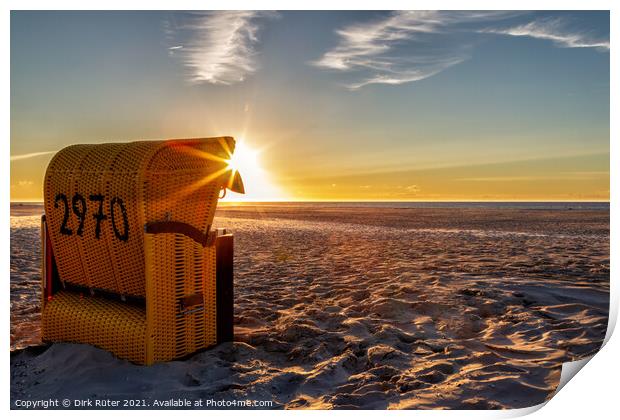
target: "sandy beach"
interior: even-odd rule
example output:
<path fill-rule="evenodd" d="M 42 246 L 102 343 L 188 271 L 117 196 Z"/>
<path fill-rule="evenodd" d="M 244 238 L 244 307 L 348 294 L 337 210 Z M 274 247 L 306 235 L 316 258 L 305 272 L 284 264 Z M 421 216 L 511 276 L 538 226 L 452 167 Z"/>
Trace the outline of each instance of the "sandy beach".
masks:
<path fill-rule="evenodd" d="M 599 349 L 606 331 L 609 300 L 609 210 L 476 207 L 406 208 L 276 204 L 219 207 L 214 226 L 228 228 L 235 234 L 235 342 L 204 351 L 188 359 L 144 367 L 114 358 L 110 353 L 87 345 L 62 343 L 40 346 L 40 264 L 39 223 L 42 207 L 35 205 L 11 206 L 11 399 L 90 398 L 165 400 L 173 398 L 272 401 L 272 408 L 300 408 L 431 409 L 442 408 L 500 409 L 528 407 L 550 398 L 558 385 L 561 363 L 591 355 Z"/>

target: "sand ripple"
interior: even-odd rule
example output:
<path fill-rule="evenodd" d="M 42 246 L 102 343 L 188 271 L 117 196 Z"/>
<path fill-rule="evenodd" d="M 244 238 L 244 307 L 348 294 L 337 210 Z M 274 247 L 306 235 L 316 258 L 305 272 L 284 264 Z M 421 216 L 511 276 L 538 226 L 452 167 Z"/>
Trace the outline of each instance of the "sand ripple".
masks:
<path fill-rule="evenodd" d="M 530 406 L 548 399 L 557 386 L 562 362 L 590 355 L 599 349 L 606 331 L 609 291 L 609 257 L 608 212 L 584 212 L 582 225 L 574 221 L 580 217 L 570 212 L 537 213 L 497 211 L 496 217 L 475 213 L 470 220 L 458 209 L 449 216 L 434 209 L 422 209 L 414 214 L 436 224 L 443 219 L 445 228 L 425 228 L 407 223 L 409 213 L 402 213 L 400 226 L 391 212 L 338 209 L 322 215 L 285 214 L 250 210 L 220 213 L 215 224 L 233 229 L 236 243 L 236 274 L 235 343 L 222 345 L 184 360 L 145 368 L 114 359 L 109 353 L 84 345 L 56 344 L 45 350 L 28 350 L 12 356 L 12 396 L 75 398 L 85 397 L 136 398 L 194 398 L 274 400 L 276 407 L 297 408 L 510 408 Z M 38 314 L 38 226 L 12 224 L 11 251 L 12 334 L 16 348 L 36 341 Z"/>

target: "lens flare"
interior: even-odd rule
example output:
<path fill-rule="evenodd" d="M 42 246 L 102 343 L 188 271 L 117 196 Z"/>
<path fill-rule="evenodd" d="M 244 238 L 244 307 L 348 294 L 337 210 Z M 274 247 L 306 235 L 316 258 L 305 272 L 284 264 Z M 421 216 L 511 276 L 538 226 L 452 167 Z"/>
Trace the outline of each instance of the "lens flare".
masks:
<path fill-rule="evenodd" d="M 239 171 L 242 175 L 247 172 L 253 172 L 260 169 L 258 162 L 258 152 L 249 147 L 243 142 L 239 142 L 236 146 L 233 155 L 229 161 L 228 159 L 228 167 L 234 171 Z"/>
<path fill-rule="evenodd" d="M 224 201 L 270 201 L 276 199 L 282 199 L 282 193 L 279 188 L 275 187 L 269 178 L 268 173 L 261 167 L 260 160 L 261 151 L 255 149 L 251 147 L 243 140 L 239 140 L 236 144 L 234 152 L 230 160 L 227 161 L 228 168 L 239 173 L 245 186 L 245 194 L 239 194 L 229 191 L 226 195 Z"/>

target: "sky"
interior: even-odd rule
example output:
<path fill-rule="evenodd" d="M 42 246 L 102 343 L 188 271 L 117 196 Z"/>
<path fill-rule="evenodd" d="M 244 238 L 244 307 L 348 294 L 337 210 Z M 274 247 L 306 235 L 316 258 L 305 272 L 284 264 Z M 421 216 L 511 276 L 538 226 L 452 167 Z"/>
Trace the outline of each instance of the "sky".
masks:
<path fill-rule="evenodd" d="M 44 170 L 55 152 L 70 144 L 233 135 L 258 162 L 242 170 L 248 200 L 357 200 L 572 201 L 609 199 L 609 68 L 609 12 L 418 11 L 374 12 L 190 12 L 154 11 L 116 12 L 12 11 L 11 16 L 11 201 L 41 201 Z"/>

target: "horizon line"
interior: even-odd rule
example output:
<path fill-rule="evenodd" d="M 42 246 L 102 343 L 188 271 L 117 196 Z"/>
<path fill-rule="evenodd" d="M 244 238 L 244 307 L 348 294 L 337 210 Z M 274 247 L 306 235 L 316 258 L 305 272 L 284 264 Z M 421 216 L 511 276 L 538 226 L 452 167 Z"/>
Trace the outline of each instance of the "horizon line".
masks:
<path fill-rule="evenodd" d="M 610 203 L 611 199 L 586 199 L 574 200 L 552 199 L 534 199 L 530 200 L 526 199 L 486 200 L 449 199 L 441 200 L 370 200 L 366 199 L 360 200 L 349 199 L 337 200 L 326 199 L 326 200 L 267 200 L 249 200 L 219 201 L 218 204 L 276 203 L 368 203 L 458 203 L 550 203 L 554 202 L 559 203 Z M 44 200 L 11 200 L 9 204 L 43 204 Z"/>

